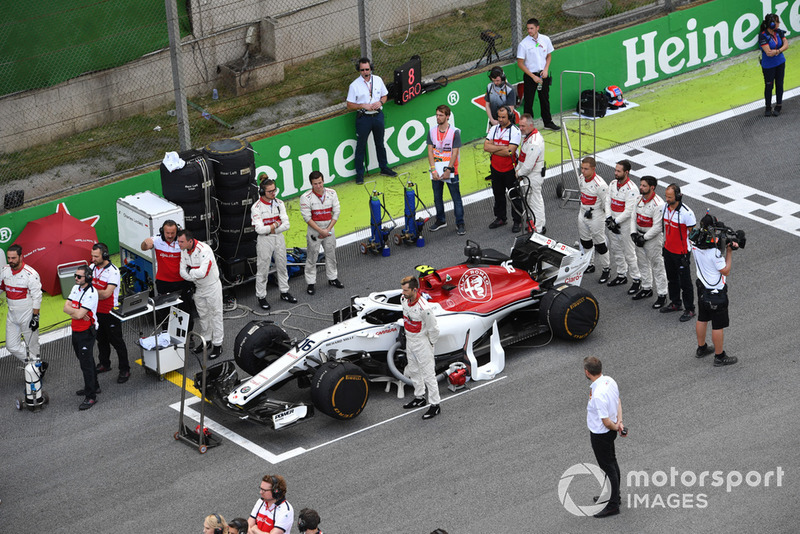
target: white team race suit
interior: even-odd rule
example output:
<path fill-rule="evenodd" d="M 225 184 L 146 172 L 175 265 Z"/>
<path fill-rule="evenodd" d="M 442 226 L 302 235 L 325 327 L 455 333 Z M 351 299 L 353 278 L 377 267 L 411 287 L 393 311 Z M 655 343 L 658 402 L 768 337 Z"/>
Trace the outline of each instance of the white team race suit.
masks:
<path fill-rule="evenodd" d="M 193 249 L 181 251 L 180 272 L 183 278 L 195 284 L 194 302 L 199 316 L 200 334 L 207 342 L 211 341 L 214 346 L 221 346 L 224 340 L 222 287 L 218 269 L 213 252 L 208 245 L 195 239 Z"/>
<path fill-rule="evenodd" d="M 271 263 L 274 258 L 280 293 L 289 293 L 289 287 L 286 248 L 283 233 L 289 229 L 290 225 L 288 216 L 283 202 L 276 198 L 267 203 L 262 196 L 251 208 L 251 220 L 257 234 L 257 272 L 255 286 L 256 297 L 260 299 L 266 298 L 268 277 Z M 280 224 L 273 232 L 271 226 L 274 222 Z"/>
<path fill-rule="evenodd" d="M 5 291 L 7 296 L 8 309 L 6 329 L 6 347 L 8 351 L 24 363 L 28 349 L 32 358 L 38 357 L 39 353 L 38 331 L 31 331 L 30 324 L 34 309 L 40 309 L 42 300 L 42 288 L 39 274 L 31 267 L 23 263 L 19 270 L 13 271 L 10 266 L 5 265 L 0 272 L 0 291 Z M 25 342 L 29 348 L 26 350 Z"/>
<path fill-rule="evenodd" d="M 534 215 L 536 228 L 540 233 L 546 224 L 546 219 L 544 203 L 542 195 L 542 187 L 544 180 L 541 172 L 544 165 L 545 143 L 542 134 L 535 129 L 524 138 L 519 149 L 519 156 L 515 171 L 520 182 L 520 186 L 527 203 Z"/>
<path fill-rule="evenodd" d="M 616 234 L 612 232 L 607 233 L 609 248 L 616 265 L 616 276 L 626 276 L 629 272 L 633 280 L 640 280 L 640 275 L 636 255 L 636 248 L 627 231 L 631 216 L 641 195 L 637 187 L 629 177 L 624 184 L 620 185 L 616 179 L 611 181 L 606 199 L 605 212 L 606 217 L 611 217 L 620 227 L 620 233 Z"/>
<path fill-rule="evenodd" d="M 591 180 L 587 181 L 583 176 L 579 176 L 580 206 L 578 216 L 579 237 L 585 249 L 590 244 L 601 245 L 595 253 L 600 267 L 604 269 L 609 268 L 610 260 L 606 247 L 605 230 L 605 209 L 608 187 L 605 181 L 595 173 Z M 588 213 L 592 214 L 590 218 L 586 218 Z M 605 250 L 601 254 L 599 250 Z"/>
<path fill-rule="evenodd" d="M 325 188 L 321 198 L 312 189 L 302 195 L 300 201 L 300 208 L 302 217 L 308 223 L 311 219 L 319 228 L 326 229 L 334 221 L 338 220 L 340 213 L 340 206 L 337 193 L 333 189 Z M 327 279 L 331 281 L 338 278 L 336 258 L 336 238 L 333 232 L 326 238 L 320 239 L 319 233 L 309 225 L 307 229 L 307 256 L 305 268 L 305 280 L 307 284 L 315 284 L 317 273 L 317 262 L 319 250 L 321 244 L 325 253 Z"/>
<path fill-rule="evenodd" d="M 416 301 L 411 302 L 403 296 L 401 297 L 408 363 L 405 372 L 413 382 L 415 387 L 414 392 L 415 397 L 424 398 L 427 386 L 427 399 L 429 404 L 438 405 L 440 401 L 438 385 L 435 374 L 434 355 L 434 346 L 439 336 L 439 330 L 436 318 L 426 299 L 418 293 Z"/>
<path fill-rule="evenodd" d="M 652 198 L 646 201 L 642 196 L 636 205 L 635 213 L 630 222 L 630 230 L 627 234 L 629 239 L 631 234 L 637 233 L 643 236 L 645 240 L 644 247 L 636 247 L 636 252 L 639 270 L 641 274 L 641 286 L 643 290 L 653 289 L 653 281 L 655 281 L 657 296 L 667 296 L 667 281 L 662 252 L 663 244 L 662 220 L 664 201 L 654 192 Z"/>

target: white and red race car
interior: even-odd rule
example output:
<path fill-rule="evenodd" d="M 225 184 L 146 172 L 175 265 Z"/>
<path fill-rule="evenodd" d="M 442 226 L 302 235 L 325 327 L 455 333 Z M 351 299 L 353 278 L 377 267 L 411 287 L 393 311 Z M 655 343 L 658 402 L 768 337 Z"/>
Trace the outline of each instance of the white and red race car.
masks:
<path fill-rule="evenodd" d="M 371 383 L 393 383 L 401 390 L 412 382 L 403 373 L 406 363 L 399 288 L 352 298 L 350 306 L 334 313 L 334 324 L 301 340 L 292 340 L 284 330 L 270 321 L 252 321 L 239 332 L 234 345 L 235 363 L 252 377 L 241 381 L 232 361 L 222 362 L 207 369 L 205 395 L 217 406 L 244 419 L 281 429 L 312 417 L 315 408 L 332 417 L 345 420 L 355 417 L 365 408 Z M 591 293 L 579 286 L 591 256 L 539 234 L 518 235 L 510 256 L 491 250 L 484 250 L 469 240 L 465 249 L 466 263 L 441 269 L 420 265 L 420 290 L 437 316 L 441 334 L 434 348 L 437 374 L 459 387 L 465 379 L 480 380 L 493 378 L 504 369 L 504 347 L 546 332 L 565 339 L 583 340 L 594 330 L 599 318 L 599 305 Z M 311 403 L 286 402 L 269 398 L 267 393 L 295 380 L 300 387 L 311 387 Z M 196 387 L 202 388 L 202 372 L 195 376 Z"/>

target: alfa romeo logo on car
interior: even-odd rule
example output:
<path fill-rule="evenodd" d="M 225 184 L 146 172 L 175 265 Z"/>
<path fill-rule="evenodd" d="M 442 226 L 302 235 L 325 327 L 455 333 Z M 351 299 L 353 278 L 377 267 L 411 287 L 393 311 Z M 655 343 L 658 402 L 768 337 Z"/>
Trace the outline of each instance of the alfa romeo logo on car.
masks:
<path fill-rule="evenodd" d="M 558 489 L 558 494 L 559 500 L 568 512 L 576 516 L 592 516 L 603 509 L 610 494 L 610 486 L 605 483 L 605 474 L 597 465 L 589 463 L 579 463 L 568 468 L 563 474 L 559 482 Z M 600 488 L 600 495 L 596 504 L 583 506 L 576 505 L 570 496 L 568 492 L 569 487 L 576 475 L 592 475 L 596 480 Z"/>
<path fill-rule="evenodd" d="M 459 281 L 458 290 L 465 299 L 476 302 L 486 302 L 491 300 L 492 294 L 491 282 L 487 273 L 480 269 L 469 269 L 464 273 Z"/>

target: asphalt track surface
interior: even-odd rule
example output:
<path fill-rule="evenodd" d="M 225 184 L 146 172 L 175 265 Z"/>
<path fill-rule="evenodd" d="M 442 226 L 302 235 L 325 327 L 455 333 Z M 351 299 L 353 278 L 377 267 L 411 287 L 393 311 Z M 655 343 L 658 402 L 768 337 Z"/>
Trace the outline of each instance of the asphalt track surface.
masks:
<path fill-rule="evenodd" d="M 52 364 L 45 385 L 52 402 L 41 412 L 15 411 L 13 401 L 22 391 L 22 374 L 13 358 L 0 359 L 0 421 L 5 429 L 0 445 L 0 522 L 3 532 L 46 530 L 56 532 L 199 532 L 206 513 L 246 517 L 257 499 L 257 484 L 265 473 L 280 473 L 288 478 L 288 496 L 296 511 L 309 506 L 319 510 L 325 532 L 397 532 L 426 534 L 439 526 L 452 534 L 524 530 L 538 532 L 756 532 L 797 532 L 795 514 L 798 489 L 797 353 L 792 332 L 798 323 L 796 273 L 800 199 L 789 181 L 798 174 L 799 112 L 792 98 L 779 118 L 765 119 L 756 103 L 698 129 L 690 125 L 598 154 L 600 174 L 609 181 L 613 162 L 626 156 L 635 161 L 635 178 L 647 172 L 683 185 L 686 204 L 701 216 L 707 207 L 730 226 L 747 230 L 747 249 L 735 253 L 730 281 L 731 326 L 726 332 L 726 351 L 741 360 L 734 367 L 714 368 L 710 357 L 695 359 L 694 322 L 680 323 L 677 314 L 663 315 L 650 308 L 651 301 L 632 302 L 622 289 L 597 285 L 595 273 L 583 281 L 601 303 L 601 320 L 595 332 L 581 344 L 536 337 L 538 348 L 508 348 L 505 371 L 498 378 L 455 397 L 443 388 L 442 416 L 422 422 L 422 411 L 404 412 L 396 395 L 375 387 L 363 414 L 351 422 L 338 422 L 319 414 L 307 423 L 276 433 L 208 408 L 209 427 L 234 434 L 204 455 L 172 438 L 178 427 L 179 386 L 148 376 L 136 364 L 129 384 L 117 385 L 114 372 L 101 376 L 100 403 L 88 412 L 78 412 L 80 373 L 68 339 L 52 342 L 42 352 Z M 622 515 L 602 520 L 571 515 L 559 501 L 560 481 L 576 506 L 588 506 L 601 487 L 589 474 L 562 481 L 562 476 L 572 465 L 594 462 L 584 418 L 589 385 L 582 373 L 582 359 L 590 354 L 602 358 L 607 373 L 619 382 L 629 437 L 616 440 L 622 475 Z M 391 258 L 361 256 L 352 243 L 339 251 L 342 291 L 322 285 L 311 302 L 302 279 L 292 279 L 292 290 L 301 302 L 286 323 L 306 329 L 320 329 L 349 296 L 392 287 L 418 263 L 445 266 L 461 262 L 464 239 L 456 236 L 451 212 L 447 229 L 426 234 L 427 247 L 394 249 Z M 509 226 L 490 232 L 491 202 L 483 199 L 466 207 L 468 238 L 503 251 L 513 244 Z M 561 206 L 554 193 L 556 176 L 545 187 L 549 235 L 571 245 L 575 240 L 576 203 Z M 225 357 L 231 357 L 234 335 L 254 316 L 226 321 Z M 698 485 L 702 472 L 721 471 L 724 486 Z M 275 393 L 276 398 L 303 400 L 307 394 L 291 385 Z M 645 472 L 652 477 L 648 487 L 627 484 L 630 471 Z M 238 289 L 239 304 L 253 307 L 252 285 Z M 271 286 L 268 294 L 276 310 L 290 310 L 276 301 L 277 289 Z M 764 488 L 764 474 L 781 470 L 780 486 L 775 473 Z M 663 486 L 659 472 L 678 474 Z M 306 302 L 325 316 L 314 320 Z M 131 341 L 141 326 L 129 326 L 127 333 Z"/>

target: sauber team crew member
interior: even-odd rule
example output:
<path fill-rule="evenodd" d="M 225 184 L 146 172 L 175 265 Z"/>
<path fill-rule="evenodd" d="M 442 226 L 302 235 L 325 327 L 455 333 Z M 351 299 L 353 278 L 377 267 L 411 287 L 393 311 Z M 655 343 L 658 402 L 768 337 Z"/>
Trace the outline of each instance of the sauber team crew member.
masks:
<path fill-rule="evenodd" d="M 632 284 L 628 291 L 628 295 L 635 295 L 640 289 L 640 275 L 636 255 L 635 246 L 623 228 L 627 229 L 636 205 L 640 197 L 640 191 L 630 178 L 631 163 L 627 160 L 622 160 L 616 163 L 615 172 L 615 179 L 610 182 L 605 208 L 606 224 L 609 232 L 608 237 L 609 250 L 616 266 L 616 277 L 607 283 L 611 287 L 627 284 L 629 272 L 632 279 Z"/>
<path fill-rule="evenodd" d="M 260 199 L 251 206 L 251 220 L 257 234 L 257 272 L 255 286 L 255 290 L 259 305 L 262 309 L 269 310 L 270 306 L 266 298 L 268 277 L 271 264 L 274 258 L 281 300 L 291 303 L 298 302 L 289 292 L 289 287 L 285 240 L 282 234 L 289 229 L 290 225 L 284 203 L 276 197 L 277 193 L 277 187 L 274 180 L 267 179 L 262 181 L 259 187 L 260 191 Z"/>
<path fill-rule="evenodd" d="M 38 329 L 40 318 L 39 314 L 42 300 L 42 289 L 40 277 L 36 270 L 26 264 L 22 258 L 22 247 L 16 244 L 9 246 L 6 256 L 8 262 L 0 272 L 0 291 L 5 291 L 7 298 L 8 310 L 6 322 L 6 347 L 9 352 L 24 363 L 28 355 L 35 360 L 39 355 Z"/>
<path fill-rule="evenodd" d="M 314 295 L 317 271 L 317 261 L 321 244 L 325 252 L 326 274 L 329 285 L 340 289 L 345 287 L 338 279 L 336 255 L 336 239 L 333 228 L 340 216 L 340 205 L 337 193 L 332 189 L 324 187 L 324 178 L 321 172 L 315 170 L 310 173 L 309 180 L 312 189 L 301 196 L 300 201 L 300 208 L 301 214 L 308 226 L 307 233 L 307 255 L 305 269 L 305 277 L 308 295 Z"/>
<path fill-rule="evenodd" d="M 93 407 L 97 402 L 97 394 L 101 392 L 97 376 L 97 372 L 93 355 L 93 351 L 96 335 L 97 321 L 96 314 L 99 300 L 97 291 L 92 285 L 92 277 L 90 268 L 84 264 L 77 268 L 75 275 L 75 283 L 63 307 L 63 312 L 71 317 L 72 344 L 81 369 L 84 381 L 84 387 L 75 393 L 79 396 L 83 396 L 84 400 L 79 406 L 79 410 L 84 411 Z"/>
<path fill-rule="evenodd" d="M 663 239 L 661 220 L 663 213 L 663 201 L 656 193 L 657 179 L 651 176 L 644 176 L 640 182 L 641 197 L 636 206 L 635 213 L 630 222 L 630 232 L 631 240 L 637 247 L 636 251 L 642 286 L 640 290 L 633 296 L 633 301 L 651 297 L 653 293 L 652 287 L 654 281 L 658 296 L 652 307 L 657 310 L 665 305 L 667 294 L 667 286 L 666 275 L 662 253 Z"/>
<path fill-rule="evenodd" d="M 140 247 L 143 252 L 154 249 L 157 262 L 157 269 L 155 274 L 156 288 L 159 294 L 169 293 L 179 291 L 183 293 L 191 288 L 191 283 L 183 279 L 180 274 L 180 264 L 181 250 L 177 242 L 178 224 L 173 220 L 166 220 L 162 225 L 159 235 L 144 240 Z"/>
<path fill-rule="evenodd" d="M 490 129 L 484 142 L 484 151 L 490 154 L 491 181 L 494 199 L 494 211 L 495 219 L 489 226 L 490 230 L 506 225 L 507 216 L 506 190 L 515 187 L 517 182 L 515 170 L 517 148 L 521 142 L 521 133 L 519 129 L 514 123 L 514 110 L 509 107 L 503 107 L 498 110 L 498 124 Z M 515 234 L 521 230 L 521 207 L 516 199 L 517 208 L 512 208 L 513 225 L 512 230 Z"/>
<path fill-rule="evenodd" d="M 118 383 L 126 383 L 130 377 L 130 367 L 127 350 L 122 333 L 122 325 L 121 320 L 110 313 L 118 304 L 119 287 L 121 278 L 119 270 L 111 261 L 108 247 L 103 243 L 97 243 L 92 247 L 91 258 L 92 284 L 98 294 L 97 321 L 98 325 L 97 332 L 98 360 L 97 372 L 101 373 L 111 371 L 111 347 L 113 346 L 118 356 L 119 368 Z"/>
<path fill-rule="evenodd" d="M 593 254 L 592 249 L 596 247 L 595 255 L 598 263 L 602 270 L 598 282 L 602 284 L 607 283 L 610 277 L 610 262 L 605 235 L 605 227 L 604 218 L 608 186 L 604 180 L 596 174 L 596 160 L 592 157 L 585 157 L 581 163 L 581 170 L 582 178 L 579 182 L 580 200 L 580 205 L 578 217 L 578 224 L 580 243 L 587 254 Z M 590 273 L 595 271 L 595 266 L 593 261 L 585 271 Z"/>
<path fill-rule="evenodd" d="M 208 245 L 195 239 L 190 231 L 184 229 L 179 231 L 177 241 L 181 249 L 180 274 L 186 280 L 195 283 L 194 303 L 197 309 L 201 336 L 212 343 L 213 347 L 208 357 L 214 359 L 221 355 L 224 338 L 222 285 L 221 285 L 218 267 L 212 250 Z M 195 347 L 195 353 L 201 353 L 204 347 L 202 343 Z"/>
<path fill-rule="evenodd" d="M 423 419 L 430 419 L 441 413 L 438 385 L 435 374 L 434 357 L 434 347 L 439 335 L 439 330 L 437 320 L 426 299 L 419 294 L 419 283 L 416 277 L 408 276 L 401 281 L 402 294 L 401 300 L 408 361 L 407 372 L 414 384 L 414 399 L 404 405 L 405 410 L 424 406 L 429 403 L 430 407 L 423 416 Z M 424 397 L 427 386 L 427 403 Z"/>
<path fill-rule="evenodd" d="M 519 152 L 519 160 L 516 166 L 515 171 L 528 206 L 534 215 L 534 225 L 539 233 L 545 233 L 546 216 L 544 202 L 542 196 L 542 187 L 544 180 L 542 173 L 544 167 L 545 141 L 541 133 L 535 128 L 533 116 L 526 114 L 521 117 L 519 128 L 522 136 L 522 141 Z"/>
<path fill-rule="evenodd" d="M 681 322 L 689 321 L 695 316 L 694 297 L 694 291 L 691 273 L 691 247 L 688 236 L 696 224 L 696 219 L 692 210 L 683 203 L 680 188 L 675 184 L 671 184 L 666 188 L 664 210 L 663 214 L 664 244 L 663 254 L 668 286 L 670 304 L 661 309 L 661 313 L 680 311 L 682 303 L 686 311 L 679 317 Z"/>
<path fill-rule="evenodd" d="M 248 520 L 248 534 L 289 534 L 294 521 L 294 513 L 292 505 L 286 499 L 287 484 L 283 476 L 277 475 L 265 475 L 260 483 L 259 490 L 260 498 L 256 503 Z"/>

